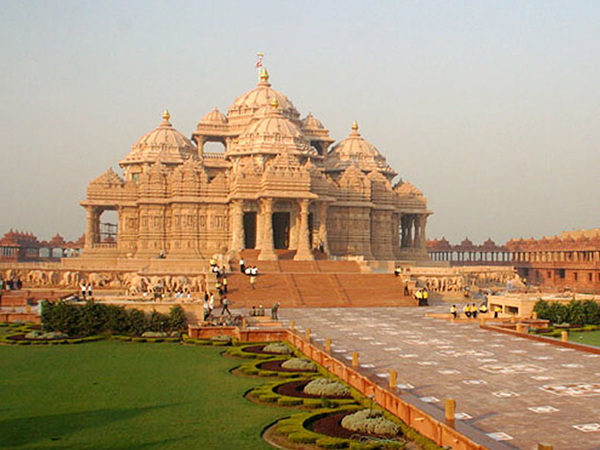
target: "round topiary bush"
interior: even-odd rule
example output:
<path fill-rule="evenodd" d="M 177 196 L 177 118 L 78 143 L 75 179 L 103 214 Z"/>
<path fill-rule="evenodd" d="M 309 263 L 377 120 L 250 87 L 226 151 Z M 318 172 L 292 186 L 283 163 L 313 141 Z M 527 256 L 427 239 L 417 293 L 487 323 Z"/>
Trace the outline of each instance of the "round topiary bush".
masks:
<path fill-rule="evenodd" d="M 287 369 L 300 370 L 305 370 L 316 371 L 316 365 L 309 360 L 301 358 L 292 358 L 283 362 L 280 367 Z"/>
<path fill-rule="evenodd" d="M 341 423 L 342 427 L 351 431 L 368 434 L 388 436 L 396 436 L 400 434 L 401 430 L 400 426 L 384 417 L 382 411 L 365 409 L 344 417 Z"/>
<path fill-rule="evenodd" d="M 143 335 L 140 336 L 147 338 L 161 338 L 169 336 L 167 335 L 169 334 L 165 332 L 151 331 L 147 331 L 141 334 Z"/>
<path fill-rule="evenodd" d="M 60 332 L 52 332 L 44 333 L 38 330 L 35 330 L 28 333 L 23 336 L 27 339 L 49 340 L 54 339 L 61 339 L 68 338 L 67 334 Z"/>
<path fill-rule="evenodd" d="M 349 388 L 345 385 L 339 382 L 325 378 L 317 378 L 308 383 L 303 390 L 306 394 L 324 396 L 349 397 L 351 393 Z"/>
<path fill-rule="evenodd" d="M 287 355 L 292 354 L 292 350 L 286 345 L 282 343 L 274 343 L 266 345 L 263 349 L 263 351 L 266 352 L 281 354 Z"/>

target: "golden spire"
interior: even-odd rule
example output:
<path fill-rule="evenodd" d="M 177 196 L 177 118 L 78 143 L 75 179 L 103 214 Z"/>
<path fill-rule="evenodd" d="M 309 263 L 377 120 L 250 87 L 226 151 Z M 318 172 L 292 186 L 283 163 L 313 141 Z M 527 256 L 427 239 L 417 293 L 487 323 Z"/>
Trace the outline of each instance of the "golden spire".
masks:
<path fill-rule="evenodd" d="M 269 75 L 266 68 L 263 68 L 263 69 L 260 74 L 260 80 L 263 82 L 268 82 L 269 78 Z"/>
<path fill-rule="evenodd" d="M 278 110 L 279 108 L 279 103 L 276 97 L 273 97 L 270 103 L 270 104 L 274 109 Z"/>
<path fill-rule="evenodd" d="M 165 109 L 162 114 L 162 118 L 166 121 L 169 121 L 170 117 L 170 114 L 168 110 L 166 109 Z"/>
<path fill-rule="evenodd" d="M 352 130 L 356 132 L 357 130 L 358 132 L 359 127 L 357 121 L 355 120 L 352 125 Z"/>

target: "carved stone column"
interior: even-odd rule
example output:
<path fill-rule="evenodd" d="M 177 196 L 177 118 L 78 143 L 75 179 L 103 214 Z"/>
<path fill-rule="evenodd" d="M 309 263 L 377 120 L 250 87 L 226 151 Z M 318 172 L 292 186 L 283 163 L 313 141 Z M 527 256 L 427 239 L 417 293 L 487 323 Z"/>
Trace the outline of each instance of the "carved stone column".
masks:
<path fill-rule="evenodd" d="M 277 255 L 274 250 L 273 236 L 272 217 L 273 200 L 270 198 L 262 199 L 262 228 L 261 232 L 262 236 L 262 246 L 260 254 L 258 258 L 260 260 L 278 260 Z"/>
<path fill-rule="evenodd" d="M 420 239 L 418 247 L 424 250 L 426 250 L 426 230 L 427 216 L 428 215 L 424 214 L 418 216 L 419 219 L 417 223 L 418 223 L 419 227 L 419 239 Z"/>
<path fill-rule="evenodd" d="M 408 248 L 409 246 L 410 229 L 409 222 L 409 216 L 404 214 L 401 218 L 401 248 Z"/>
<path fill-rule="evenodd" d="M 243 250 L 244 246 L 244 237 L 243 214 L 243 200 L 233 200 L 232 203 L 232 238 L 231 249 L 236 252 Z"/>
<path fill-rule="evenodd" d="M 313 260 L 314 258 L 310 248 L 308 232 L 309 232 L 308 226 L 309 206 L 310 202 L 307 198 L 300 201 L 300 223 L 298 241 L 298 248 L 294 260 Z"/>
<path fill-rule="evenodd" d="M 421 217 L 420 215 L 416 215 L 413 220 L 414 226 L 414 230 L 413 247 L 416 248 L 421 248 Z"/>
<path fill-rule="evenodd" d="M 415 217 L 412 215 L 408 215 L 407 218 L 407 248 L 413 248 L 415 245 L 415 237 L 416 239 L 414 227 L 415 221 Z"/>
<path fill-rule="evenodd" d="M 329 257 L 328 237 L 327 228 L 327 213 L 328 207 L 327 203 L 323 202 L 319 206 L 319 229 L 318 236 L 320 242 L 316 244 L 324 243 L 323 244 L 324 253 Z"/>
<path fill-rule="evenodd" d="M 92 249 L 97 239 L 96 235 L 97 223 L 97 217 L 96 208 L 92 206 L 86 206 L 86 221 L 85 244 L 85 249 Z"/>

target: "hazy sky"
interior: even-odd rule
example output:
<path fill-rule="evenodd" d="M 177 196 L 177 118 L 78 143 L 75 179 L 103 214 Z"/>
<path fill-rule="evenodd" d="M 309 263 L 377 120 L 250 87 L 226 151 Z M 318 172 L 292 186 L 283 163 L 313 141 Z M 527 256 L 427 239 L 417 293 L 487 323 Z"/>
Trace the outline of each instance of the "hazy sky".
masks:
<path fill-rule="evenodd" d="M 549 235 L 565 230 L 597 227 L 600 223 L 600 183 L 600 2 L 592 0 L 484 1 L 213 1 L 0 1 L 0 233 L 12 228 L 35 232 L 43 240 L 58 232 L 73 240 L 85 231 L 85 213 L 78 203 L 84 199 L 87 183 L 123 158 L 138 138 L 158 125 L 163 108 L 170 109 L 174 126 L 189 137 L 200 119 L 215 106 L 225 113 L 232 101 L 256 85 L 256 51 L 263 51 L 273 87 L 288 96 L 303 115 L 311 112 L 322 121 L 337 141 L 347 137 L 353 119 L 358 121 L 362 135 L 377 147 L 402 177 L 422 189 L 434 214 L 429 220 L 428 237 L 443 237 L 455 243 L 468 236 L 477 243 L 491 237 L 500 243 L 509 238 Z"/>

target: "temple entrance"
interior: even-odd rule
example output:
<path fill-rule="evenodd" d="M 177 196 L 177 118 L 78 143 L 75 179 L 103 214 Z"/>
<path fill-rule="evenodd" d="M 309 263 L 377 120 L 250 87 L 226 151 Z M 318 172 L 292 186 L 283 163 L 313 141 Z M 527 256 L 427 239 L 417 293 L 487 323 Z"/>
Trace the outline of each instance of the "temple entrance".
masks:
<path fill-rule="evenodd" d="M 289 249 L 290 224 L 290 212 L 274 212 L 272 215 L 273 241 L 275 249 Z"/>
<path fill-rule="evenodd" d="M 244 238 L 244 249 L 254 249 L 256 246 L 256 219 L 257 215 L 256 212 L 245 212 L 243 216 Z"/>

